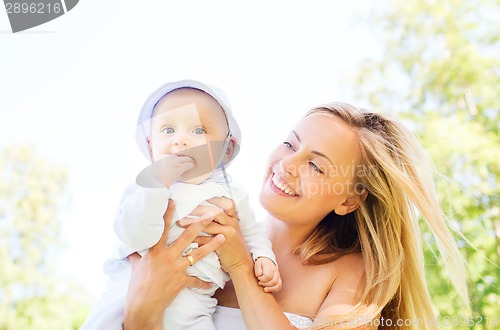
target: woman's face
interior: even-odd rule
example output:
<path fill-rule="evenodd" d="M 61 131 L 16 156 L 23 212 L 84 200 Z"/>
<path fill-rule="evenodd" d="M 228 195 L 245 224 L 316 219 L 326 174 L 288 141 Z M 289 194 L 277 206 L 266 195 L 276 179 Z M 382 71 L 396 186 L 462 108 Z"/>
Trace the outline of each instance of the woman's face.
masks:
<path fill-rule="evenodd" d="M 265 181 L 260 194 L 260 201 L 263 206 L 273 217 L 290 223 L 314 226 L 333 210 L 337 213 L 342 215 L 347 210 L 346 205 L 355 195 L 355 174 L 359 164 L 360 156 L 356 135 L 350 127 L 337 117 L 327 113 L 315 113 L 301 120 L 284 141 L 269 156 Z"/>

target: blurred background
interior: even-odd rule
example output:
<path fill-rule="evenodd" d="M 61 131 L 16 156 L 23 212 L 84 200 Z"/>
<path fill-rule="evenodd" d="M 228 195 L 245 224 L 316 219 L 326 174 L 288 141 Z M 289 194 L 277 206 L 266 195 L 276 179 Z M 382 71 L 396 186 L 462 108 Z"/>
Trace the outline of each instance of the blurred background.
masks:
<path fill-rule="evenodd" d="M 193 78 L 216 84 L 225 90 L 244 134 L 241 151 L 229 172 L 247 187 L 260 220 L 263 216 L 257 197 L 267 155 L 311 107 L 337 99 L 398 117 L 420 137 L 435 163 L 437 188 L 462 252 L 466 257 L 474 323 L 448 327 L 455 329 L 500 329 L 500 186 L 500 0 L 394 1 L 256 1 L 241 3 L 226 1 L 151 1 L 109 0 L 105 1 L 81 1 L 71 12 L 49 23 L 13 35 L 6 14 L 0 15 L 0 330 L 37 329 L 78 329 L 106 284 L 101 268 L 115 241 L 111 226 L 121 193 L 147 163 L 134 143 L 135 121 L 144 100 L 157 86 L 174 79 Z M 467 316 L 449 281 L 432 238 L 423 225 L 428 283 L 436 311 L 442 318 Z"/>

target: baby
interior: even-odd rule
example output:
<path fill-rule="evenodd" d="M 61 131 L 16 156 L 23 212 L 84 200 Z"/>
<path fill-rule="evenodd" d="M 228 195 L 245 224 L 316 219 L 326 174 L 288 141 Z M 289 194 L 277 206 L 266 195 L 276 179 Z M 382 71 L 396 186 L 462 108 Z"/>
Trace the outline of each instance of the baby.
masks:
<path fill-rule="evenodd" d="M 279 275 L 275 258 L 263 227 L 256 223 L 246 192 L 226 174 L 225 168 L 237 155 L 241 141 L 241 133 L 223 93 L 219 89 L 197 81 L 185 80 L 166 84 L 154 92 L 146 101 L 139 116 L 136 137 L 141 151 L 153 163 L 136 176 L 136 183 L 127 189 L 122 198 L 114 225 L 115 232 L 120 240 L 113 257 L 104 265 L 110 279 L 110 287 L 93 311 L 82 329 L 110 327 L 112 322 L 95 316 L 113 300 L 113 293 L 130 275 L 130 266 L 126 260 L 127 256 L 135 252 L 142 254 L 161 239 L 164 223 L 163 218 L 169 198 L 176 202 L 176 209 L 166 244 L 172 244 L 185 229 L 176 224 L 177 220 L 189 217 L 191 222 L 197 219 L 189 215 L 195 208 L 210 198 L 223 196 L 233 199 L 237 210 L 241 231 L 255 262 L 255 275 L 267 292 L 278 291 Z M 194 264 L 188 254 L 198 246 L 194 242 L 183 252 L 192 265 L 187 270 L 187 274 L 215 284 L 209 289 L 184 289 L 164 312 L 164 329 L 215 329 L 211 319 L 217 302 L 212 296 L 218 288 L 223 288 L 229 277 L 221 268 L 217 256 L 214 252 Z M 116 314 L 123 311 L 124 295 L 120 294 L 121 310 L 114 309 Z M 107 319 L 118 319 L 116 315 Z"/>

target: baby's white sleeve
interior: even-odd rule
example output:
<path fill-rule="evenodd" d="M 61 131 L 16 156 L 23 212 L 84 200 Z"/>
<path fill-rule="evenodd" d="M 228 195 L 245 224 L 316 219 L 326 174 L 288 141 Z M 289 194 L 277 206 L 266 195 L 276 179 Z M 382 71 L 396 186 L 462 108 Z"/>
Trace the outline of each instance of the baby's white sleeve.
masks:
<path fill-rule="evenodd" d="M 235 201 L 242 235 L 251 253 L 254 261 L 260 257 L 266 257 L 272 260 L 277 265 L 276 259 L 273 251 L 271 242 L 268 238 L 267 233 L 263 224 L 257 222 L 253 210 L 250 205 L 248 196 L 246 193 L 236 201 Z"/>
<path fill-rule="evenodd" d="M 133 184 L 127 188 L 119 204 L 118 211 L 113 224 L 114 232 L 123 243 L 136 251 L 146 250 L 158 242 L 164 230 L 164 222 L 163 217 L 167 207 L 170 194 L 169 190 L 165 188 L 146 188 Z"/>

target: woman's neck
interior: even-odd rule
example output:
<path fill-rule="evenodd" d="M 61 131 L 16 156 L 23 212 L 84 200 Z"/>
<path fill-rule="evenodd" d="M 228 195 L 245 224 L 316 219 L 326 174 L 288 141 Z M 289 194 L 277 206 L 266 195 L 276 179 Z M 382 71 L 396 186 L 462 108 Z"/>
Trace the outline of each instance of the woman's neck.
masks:
<path fill-rule="evenodd" d="M 273 245 L 273 249 L 279 249 L 282 251 L 286 251 L 291 252 L 297 248 L 301 244 L 305 242 L 314 229 L 314 226 L 308 226 L 292 224 L 275 218 L 270 215 L 268 215 L 265 221 L 267 231 L 270 239 Z"/>

